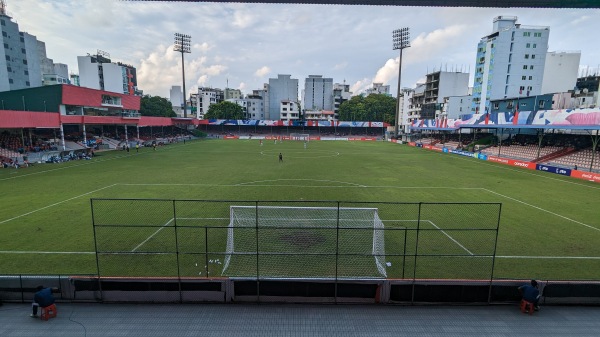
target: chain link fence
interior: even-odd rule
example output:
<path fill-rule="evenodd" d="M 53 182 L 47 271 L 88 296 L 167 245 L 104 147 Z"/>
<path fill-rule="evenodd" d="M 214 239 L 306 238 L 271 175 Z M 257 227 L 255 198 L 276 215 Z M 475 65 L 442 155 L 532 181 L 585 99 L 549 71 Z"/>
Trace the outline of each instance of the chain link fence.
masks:
<path fill-rule="evenodd" d="M 191 200 L 92 199 L 91 203 L 98 275 L 105 277 L 228 277 L 254 279 L 366 279 L 377 278 L 414 279 L 492 279 L 501 210 L 500 203 L 410 203 L 319 201 L 213 201 Z"/>

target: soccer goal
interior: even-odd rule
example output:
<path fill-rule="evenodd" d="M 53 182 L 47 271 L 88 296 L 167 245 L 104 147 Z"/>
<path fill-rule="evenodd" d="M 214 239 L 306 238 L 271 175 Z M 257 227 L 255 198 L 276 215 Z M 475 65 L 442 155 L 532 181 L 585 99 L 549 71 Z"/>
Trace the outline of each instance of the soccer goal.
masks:
<path fill-rule="evenodd" d="M 304 141 L 307 142 L 310 140 L 310 135 L 308 134 L 295 133 L 291 133 L 290 136 L 290 140 Z"/>
<path fill-rule="evenodd" d="M 230 222 L 228 227 L 226 253 L 222 275 L 234 277 L 287 278 L 387 278 L 385 259 L 384 225 L 379 217 L 377 208 L 300 207 L 262 206 L 230 206 Z"/>

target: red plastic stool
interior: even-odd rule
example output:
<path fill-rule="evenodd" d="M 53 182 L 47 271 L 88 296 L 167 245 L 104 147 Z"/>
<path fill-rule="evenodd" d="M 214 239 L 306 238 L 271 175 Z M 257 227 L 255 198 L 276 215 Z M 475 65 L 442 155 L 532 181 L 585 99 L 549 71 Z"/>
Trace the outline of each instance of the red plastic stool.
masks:
<path fill-rule="evenodd" d="M 50 318 L 55 318 L 57 315 L 57 309 L 54 303 L 51 305 L 46 307 L 42 307 L 41 309 L 41 313 L 40 318 L 47 321 Z"/>
<path fill-rule="evenodd" d="M 529 315 L 533 315 L 534 309 L 534 303 L 529 302 L 523 299 L 522 298 L 520 305 L 520 309 L 522 313 L 526 313 L 528 309 Z"/>

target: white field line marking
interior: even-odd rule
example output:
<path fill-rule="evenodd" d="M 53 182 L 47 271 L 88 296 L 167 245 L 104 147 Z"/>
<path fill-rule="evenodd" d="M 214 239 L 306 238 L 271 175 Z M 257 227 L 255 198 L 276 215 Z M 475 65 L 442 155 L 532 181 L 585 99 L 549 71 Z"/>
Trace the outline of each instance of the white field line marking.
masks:
<path fill-rule="evenodd" d="M 97 252 L 60 252 L 40 251 L 0 251 L 0 254 L 94 254 Z"/>
<path fill-rule="evenodd" d="M 443 233 L 446 236 L 455 243 L 471 255 L 475 255 L 474 254 L 460 243 L 458 241 L 448 234 L 443 230 L 436 225 L 432 221 L 428 220 L 421 220 L 424 222 L 428 222 Z"/>
<path fill-rule="evenodd" d="M 495 163 L 484 161 L 479 159 L 466 157 L 462 156 L 448 156 L 451 158 L 465 160 L 475 163 L 476 162 L 480 164 L 489 166 L 494 167 L 500 169 L 507 170 L 524 174 L 532 175 L 537 177 L 544 178 L 580 186 L 595 189 L 600 189 L 600 187 L 595 186 L 587 185 L 574 181 L 566 180 L 555 178 L 551 176 L 543 174 L 537 174 L 533 173 L 528 170 L 524 169 L 513 168 L 504 164 L 496 163 L 500 165 L 496 165 Z M 470 159 L 477 159 L 474 161 Z M 574 179 L 573 177 L 569 179 Z"/>
<path fill-rule="evenodd" d="M 99 191 L 100 191 L 114 186 L 118 184 L 111 184 L 113 185 L 106 186 L 102 188 L 91 191 L 62 201 L 31 211 L 6 220 L 0 221 L 0 225 L 1 224 L 20 218 L 31 214 L 51 207 L 70 201 Z"/>
<path fill-rule="evenodd" d="M 147 183 L 118 183 L 115 185 L 126 186 L 185 186 L 190 187 L 194 186 L 201 187 L 292 187 L 315 188 L 378 188 L 401 189 L 441 189 L 464 190 L 484 190 L 484 188 L 470 187 L 459 187 L 429 186 L 372 186 L 355 184 L 350 186 L 334 186 L 312 185 L 298 185 L 294 184 L 280 185 L 247 185 L 250 183 L 230 184 L 183 184 L 161 183 L 155 183 L 151 184 Z M 351 183 L 340 182 L 340 183 L 353 184 Z"/>
<path fill-rule="evenodd" d="M 497 255 L 496 258 L 511 259 L 561 259 L 584 260 L 600 260 L 600 256 L 501 256 Z M 97 253 L 95 252 L 61 252 L 39 251 L 0 251 L 0 254 L 72 254 L 77 255 L 75 254 L 92 255 Z M 479 257 L 487 257 L 485 256 L 476 256 Z"/>
<path fill-rule="evenodd" d="M 278 179 L 274 180 L 265 180 L 257 181 L 242 183 L 237 184 L 236 186 L 249 185 L 259 183 L 269 182 L 284 181 L 305 181 L 322 182 L 326 182 L 344 184 L 360 187 L 365 187 L 367 186 L 355 183 L 338 181 L 328 180 L 303 179 Z"/>
<path fill-rule="evenodd" d="M 539 210 L 559 217 L 564 219 L 584 226 L 597 231 L 600 231 L 600 229 L 590 225 L 581 222 L 567 217 L 547 210 L 542 208 L 525 202 L 505 195 L 504 195 L 485 188 L 482 190 L 484 190 L 488 192 L 514 201 L 531 207 Z"/>
<path fill-rule="evenodd" d="M 137 246 L 134 248 L 133 248 L 131 252 L 134 252 L 143 245 L 147 242 L 158 233 L 167 226 L 173 221 L 174 221 L 174 217 L 167 222 L 167 223 L 162 226 L 145 240 Z"/>

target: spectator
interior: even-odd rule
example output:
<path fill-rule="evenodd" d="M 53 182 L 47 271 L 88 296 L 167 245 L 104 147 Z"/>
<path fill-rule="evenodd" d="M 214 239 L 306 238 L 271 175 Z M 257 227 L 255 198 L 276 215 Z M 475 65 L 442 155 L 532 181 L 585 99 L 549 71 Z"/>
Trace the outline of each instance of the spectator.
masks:
<path fill-rule="evenodd" d="M 32 313 L 30 317 L 37 317 L 38 306 L 45 307 L 52 305 L 56 302 L 52 294 L 52 288 L 45 288 L 42 286 L 38 286 L 35 293 L 32 305 Z"/>
<path fill-rule="evenodd" d="M 529 284 L 525 284 L 519 287 L 518 290 L 523 300 L 534 304 L 534 307 L 537 312 L 540 309 L 538 304 L 540 296 L 540 293 L 538 289 L 538 284 L 536 280 L 531 280 Z"/>

